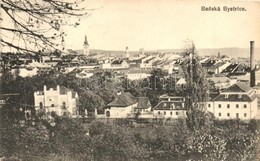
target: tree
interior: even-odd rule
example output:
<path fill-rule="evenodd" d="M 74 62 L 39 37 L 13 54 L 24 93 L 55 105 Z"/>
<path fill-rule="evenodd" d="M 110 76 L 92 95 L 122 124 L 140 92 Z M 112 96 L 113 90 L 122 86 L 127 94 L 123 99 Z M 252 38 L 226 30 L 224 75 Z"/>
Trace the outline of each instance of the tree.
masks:
<path fill-rule="evenodd" d="M 192 41 L 191 44 L 190 50 L 187 50 L 186 55 L 186 59 L 182 66 L 182 68 L 185 78 L 185 80 L 187 83 L 185 91 L 185 106 L 187 109 L 187 124 L 189 128 L 193 131 L 195 131 L 205 125 L 206 119 L 206 114 L 204 108 L 205 108 L 205 104 L 208 99 L 208 92 L 209 86 L 207 81 L 205 72 L 199 62 L 198 57 L 195 50 L 195 46 Z"/>
<path fill-rule="evenodd" d="M 64 37 L 66 34 L 61 27 L 66 26 L 71 26 L 77 27 L 80 21 L 80 17 L 88 14 L 85 9 L 81 7 L 79 0 L 70 1 L 56 0 L 42 0 L 38 1 L 34 0 L 33 1 L 27 0 L 2 0 L 1 5 L 1 11 L 2 15 L 1 19 L 2 23 L 1 28 L 2 31 L 0 41 L 2 46 L 7 46 L 19 52 L 34 53 L 40 53 L 47 49 L 50 50 L 60 49 L 63 48 L 59 45 L 64 42 Z"/>

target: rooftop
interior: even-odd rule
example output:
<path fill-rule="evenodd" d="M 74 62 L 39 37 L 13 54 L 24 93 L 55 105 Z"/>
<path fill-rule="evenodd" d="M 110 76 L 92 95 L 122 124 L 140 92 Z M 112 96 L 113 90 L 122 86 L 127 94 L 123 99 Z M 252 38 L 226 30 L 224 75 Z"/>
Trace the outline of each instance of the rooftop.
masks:
<path fill-rule="evenodd" d="M 114 100 L 107 105 L 109 107 L 126 107 L 130 105 L 134 104 L 138 102 L 138 99 L 134 97 L 131 93 L 127 92 L 122 92 L 122 93 L 116 96 Z"/>
<path fill-rule="evenodd" d="M 242 82 L 237 82 L 239 83 L 234 84 L 228 88 L 222 91 L 221 93 L 226 93 L 233 92 L 231 93 L 240 92 L 246 93 L 252 90 L 252 88 L 247 85 L 246 84 Z"/>

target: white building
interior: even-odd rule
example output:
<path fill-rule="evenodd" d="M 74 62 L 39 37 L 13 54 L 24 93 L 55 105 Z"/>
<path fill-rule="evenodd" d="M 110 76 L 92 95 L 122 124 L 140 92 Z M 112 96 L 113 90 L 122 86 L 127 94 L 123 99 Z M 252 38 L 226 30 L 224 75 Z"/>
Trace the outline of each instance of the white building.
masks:
<path fill-rule="evenodd" d="M 213 99 L 213 106 L 207 108 L 213 108 L 211 110 L 215 116 L 216 117 L 222 120 L 223 119 L 234 119 L 238 118 L 245 121 L 250 120 L 256 118 L 257 112 L 257 98 L 255 93 L 254 90 L 245 84 L 241 82 L 239 82 L 222 91 L 220 93 L 217 97 Z"/>
<path fill-rule="evenodd" d="M 38 68 L 34 67 L 35 68 L 29 68 L 21 67 L 19 68 L 11 69 L 11 73 L 14 75 L 18 76 L 18 75 L 22 77 L 30 77 L 34 76 L 38 74 Z"/>
<path fill-rule="evenodd" d="M 40 91 L 34 92 L 35 107 L 36 111 L 42 110 L 46 112 L 55 112 L 58 116 L 67 115 L 73 116 L 74 115 L 78 115 L 77 100 L 78 102 L 78 94 L 75 92 L 62 86 L 60 87 L 58 84 L 57 86 L 54 90 L 54 88 L 47 89 L 46 85 L 44 85 L 44 87 L 43 91 Z"/>
<path fill-rule="evenodd" d="M 105 69 L 114 69 L 112 70 L 121 69 L 125 69 L 129 68 L 129 64 L 124 60 L 115 60 L 110 63 L 106 63 L 102 64 L 102 68 Z"/>
<path fill-rule="evenodd" d="M 159 97 L 160 102 L 153 108 L 153 113 L 155 118 L 171 118 L 175 119 L 180 118 L 185 118 L 186 116 L 186 110 L 184 107 L 184 98 L 182 97 L 170 96 L 165 94 Z"/>
<path fill-rule="evenodd" d="M 132 80 L 141 80 L 147 78 L 151 76 L 151 72 L 150 71 L 142 70 L 131 70 L 127 73 L 126 74 L 127 79 Z"/>
<path fill-rule="evenodd" d="M 119 92 L 113 101 L 108 104 L 105 110 L 105 114 L 106 118 L 131 118 L 135 117 L 135 113 L 139 111 L 139 112 L 144 113 L 149 112 L 150 109 L 151 111 L 151 105 L 149 100 L 145 97 L 141 97 L 139 98 L 135 97 L 128 92 Z"/>

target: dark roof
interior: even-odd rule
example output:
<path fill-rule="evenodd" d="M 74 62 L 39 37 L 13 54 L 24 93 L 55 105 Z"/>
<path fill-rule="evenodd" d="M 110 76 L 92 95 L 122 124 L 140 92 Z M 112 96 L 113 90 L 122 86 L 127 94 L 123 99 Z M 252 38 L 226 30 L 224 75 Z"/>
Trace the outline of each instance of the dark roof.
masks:
<path fill-rule="evenodd" d="M 233 63 L 235 64 L 231 64 L 220 73 L 229 73 L 235 69 L 235 67 L 236 69 L 239 64 Z"/>
<path fill-rule="evenodd" d="M 228 94 L 228 97 L 225 97 L 225 94 L 221 94 L 215 98 L 214 101 L 228 101 L 232 102 L 230 101 L 239 102 L 251 102 L 255 100 L 256 98 L 256 94 L 249 95 L 247 94 L 242 94 L 240 98 L 239 95 L 240 94 Z"/>
<path fill-rule="evenodd" d="M 116 96 L 114 100 L 107 105 L 109 107 L 126 107 L 135 103 L 137 103 L 138 99 L 133 96 L 133 95 L 128 92 L 124 93 L 126 92 L 122 92 L 122 93 Z"/>
<path fill-rule="evenodd" d="M 116 60 L 111 63 L 113 64 L 122 64 L 123 60 Z"/>
<path fill-rule="evenodd" d="M 139 97 L 138 100 L 138 104 L 136 108 L 139 109 L 146 109 L 150 107 L 151 107 L 151 105 L 149 99 L 146 97 Z"/>
<path fill-rule="evenodd" d="M 213 101 L 219 94 L 219 92 L 213 92 L 209 93 L 209 101 Z"/>
<path fill-rule="evenodd" d="M 184 102 L 167 101 L 162 101 L 158 103 L 154 108 L 154 110 L 183 110 L 186 108 L 182 107 L 182 103 Z"/>
<path fill-rule="evenodd" d="M 253 89 L 251 88 L 247 85 L 245 83 L 239 82 L 235 84 L 234 84 L 228 88 L 223 91 L 222 92 L 222 93 L 235 92 L 247 92 Z"/>
<path fill-rule="evenodd" d="M 212 67 L 216 62 L 216 60 L 210 59 L 209 58 L 206 62 L 202 63 L 202 66 L 205 67 Z"/>
<path fill-rule="evenodd" d="M 209 68 L 217 68 L 223 65 L 224 64 L 226 63 L 223 62 L 218 62 L 211 67 Z"/>

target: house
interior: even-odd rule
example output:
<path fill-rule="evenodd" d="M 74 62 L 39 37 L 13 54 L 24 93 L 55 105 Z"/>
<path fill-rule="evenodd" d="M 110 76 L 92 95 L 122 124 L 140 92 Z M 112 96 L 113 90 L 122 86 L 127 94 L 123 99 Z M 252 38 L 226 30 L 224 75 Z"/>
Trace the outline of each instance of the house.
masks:
<path fill-rule="evenodd" d="M 130 70 L 130 72 L 129 70 L 127 74 L 126 72 L 126 75 L 127 79 L 132 80 L 139 80 L 143 79 L 148 78 L 151 76 L 151 71 L 145 70 Z"/>
<path fill-rule="evenodd" d="M 237 81 L 237 79 L 232 79 L 225 76 L 222 76 L 218 77 L 214 76 L 207 79 L 210 80 L 213 82 L 214 82 L 215 86 L 216 87 L 220 89 L 227 88 L 236 83 Z"/>
<path fill-rule="evenodd" d="M 120 69 L 125 69 L 129 68 L 129 64 L 125 61 L 127 60 L 115 60 L 111 62 L 109 62 L 102 64 L 102 68 L 105 69 L 113 69 L 111 70 L 115 69 L 113 70 Z"/>
<path fill-rule="evenodd" d="M 156 61 L 156 57 L 150 56 L 146 57 L 142 59 L 141 58 L 140 68 L 143 69 L 151 69 L 153 66 L 153 61 L 154 63 Z"/>
<path fill-rule="evenodd" d="M 129 67 L 128 63 L 124 60 L 114 60 L 111 64 L 111 69 L 122 69 L 129 68 Z"/>
<path fill-rule="evenodd" d="M 38 91 L 34 92 L 34 94 L 35 108 L 37 112 L 41 111 L 48 112 L 55 112 L 58 116 L 67 115 L 73 116 L 78 115 L 78 109 L 77 105 L 78 99 L 78 94 L 72 90 L 69 89 L 63 86 L 60 87 L 58 84 L 55 89 L 53 88 L 47 89 L 46 85 L 44 85 L 44 87 L 43 91 Z"/>
<path fill-rule="evenodd" d="M 159 118 L 172 118 L 176 119 L 178 118 L 182 118 L 186 117 L 186 110 L 184 106 L 184 99 L 185 98 L 176 96 L 172 96 L 165 94 L 161 96 L 160 95 L 159 100 L 160 101 L 153 109 L 154 117 Z"/>
<path fill-rule="evenodd" d="M 135 112 L 140 112 L 141 114 L 146 112 L 150 112 L 151 110 L 151 104 L 148 98 L 146 97 L 138 97 L 138 103 L 136 109 L 135 107 Z"/>
<path fill-rule="evenodd" d="M 231 63 L 227 61 L 225 62 L 218 62 L 211 67 L 208 68 L 208 72 L 216 74 L 222 73 L 221 72 L 225 69 L 231 64 Z"/>
<path fill-rule="evenodd" d="M 217 97 L 213 99 L 213 113 L 217 118 L 222 119 L 234 119 L 238 118 L 245 121 L 250 120 L 256 118 L 257 112 L 257 98 L 255 93 L 253 89 L 248 86 L 245 83 L 239 82 L 235 84 L 234 84 L 228 88 L 220 92 L 220 93 Z"/>
<path fill-rule="evenodd" d="M 244 75 L 248 72 L 250 71 L 250 67 L 247 66 L 243 64 L 239 64 L 238 62 L 234 62 L 232 63 L 225 69 L 221 72 L 221 73 L 231 76 Z"/>
<path fill-rule="evenodd" d="M 34 76 L 38 74 L 38 68 L 34 67 L 35 68 L 21 67 L 17 67 L 19 68 L 15 68 L 11 69 L 11 73 L 16 76 L 18 76 L 18 75 L 22 77 L 30 77 Z"/>
<path fill-rule="evenodd" d="M 140 112 L 141 114 L 141 115 L 150 111 L 151 110 L 151 106 L 150 102 L 147 97 L 134 97 L 131 93 L 127 92 L 118 92 L 116 96 L 113 101 L 109 103 L 105 109 L 105 114 L 106 118 L 131 118 L 135 117 L 136 112 Z"/>

